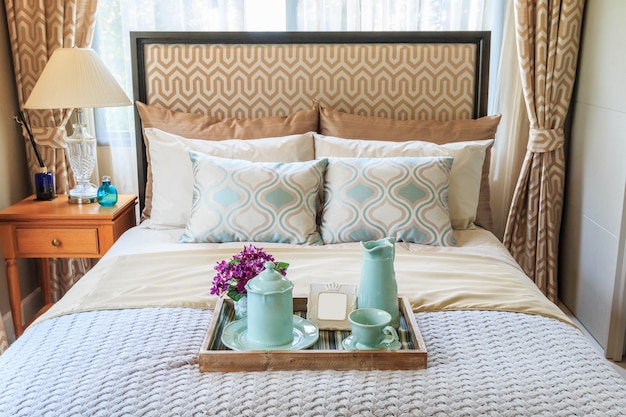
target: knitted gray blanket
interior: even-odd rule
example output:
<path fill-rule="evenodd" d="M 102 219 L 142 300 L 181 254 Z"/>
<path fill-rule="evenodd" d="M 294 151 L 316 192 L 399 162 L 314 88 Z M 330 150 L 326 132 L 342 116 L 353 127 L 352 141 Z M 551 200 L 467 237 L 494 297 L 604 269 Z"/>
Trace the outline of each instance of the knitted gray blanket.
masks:
<path fill-rule="evenodd" d="M 0 358 L 0 416 L 372 416 L 626 416 L 626 383 L 594 349 L 581 333 L 570 325 L 545 317 L 516 313 L 480 311 L 459 311 L 416 314 L 429 356 L 428 369 L 399 371 L 304 371 L 213 373 L 198 372 L 197 353 L 211 316 L 211 311 L 179 308 L 160 308 L 84 312 L 50 319 L 30 328 Z"/>

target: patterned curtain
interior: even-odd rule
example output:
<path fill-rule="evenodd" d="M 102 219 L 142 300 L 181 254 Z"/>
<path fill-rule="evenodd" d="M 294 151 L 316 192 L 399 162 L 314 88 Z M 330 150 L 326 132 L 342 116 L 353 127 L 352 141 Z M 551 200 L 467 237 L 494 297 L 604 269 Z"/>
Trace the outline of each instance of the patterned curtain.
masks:
<path fill-rule="evenodd" d="M 515 0 L 515 15 L 518 56 L 527 111 L 530 123 L 530 132 L 526 155 L 514 195 L 505 230 L 504 243 L 525 272 L 530 276 L 551 301 L 556 303 L 558 299 L 557 277 L 559 236 L 563 201 L 563 191 L 565 175 L 564 125 L 574 86 L 584 4 L 584 0 Z"/>
<path fill-rule="evenodd" d="M 97 0 L 67 0 L 45 1 L 5 0 L 8 28 L 13 56 L 15 77 L 20 108 L 22 108 L 50 56 L 55 49 L 61 47 L 87 47 L 91 45 L 95 23 Z M 68 167 L 69 163 L 65 149 L 66 126 L 71 114 L 71 110 L 28 110 L 26 116 L 45 163 L 54 176 L 57 193 L 67 193 L 75 180 Z M 51 276 L 51 291 L 53 300 L 58 300 L 71 285 L 91 267 L 91 259 L 54 259 L 49 261 Z M 23 130 L 26 154 L 32 180 L 38 164 L 24 128 Z"/>

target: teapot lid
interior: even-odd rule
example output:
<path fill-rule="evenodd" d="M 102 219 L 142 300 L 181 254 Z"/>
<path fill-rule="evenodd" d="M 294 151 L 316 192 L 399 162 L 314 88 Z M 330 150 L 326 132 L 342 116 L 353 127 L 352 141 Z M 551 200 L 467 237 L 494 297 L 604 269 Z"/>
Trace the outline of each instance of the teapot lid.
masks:
<path fill-rule="evenodd" d="M 246 290 L 249 292 L 261 294 L 280 293 L 293 289 L 293 283 L 283 276 L 282 274 L 275 270 L 275 264 L 268 260 L 264 265 L 265 269 L 259 273 L 256 277 L 250 280 L 245 286 Z"/>

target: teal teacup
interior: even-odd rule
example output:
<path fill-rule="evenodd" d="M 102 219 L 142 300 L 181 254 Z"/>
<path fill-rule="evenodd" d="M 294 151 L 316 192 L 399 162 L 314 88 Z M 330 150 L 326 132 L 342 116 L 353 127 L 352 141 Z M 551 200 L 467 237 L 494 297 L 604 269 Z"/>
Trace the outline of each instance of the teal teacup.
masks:
<path fill-rule="evenodd" d="M 387 349 L 390 344 L 398 343 L 399 338 L 395 329 L 390 324 L 392 318 L 390 314 L 384 310 L 373 308 L 360 308 L 352 311 L 348 317 L 350 324 L 352 335 L 356 342 L 357 349 Z"/>

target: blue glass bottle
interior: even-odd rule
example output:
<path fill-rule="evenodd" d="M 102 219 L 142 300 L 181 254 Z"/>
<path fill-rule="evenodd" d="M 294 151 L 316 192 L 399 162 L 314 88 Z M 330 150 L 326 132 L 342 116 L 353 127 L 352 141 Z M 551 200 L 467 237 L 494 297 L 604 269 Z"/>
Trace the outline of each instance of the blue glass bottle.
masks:
<path fill-rule="evenodd" d="M 41 167 L 38 173 L 35 174 L 35 178 L 36 200 L 43 201 L 51 200 L 56 198 L 54 187 L 54 182 L 53 178 L 52 173 L 48 172 L 46 167 Z"/>
<path fill-rule="evenodd" d="M 103 176 L 101 185 L 98 189 L 97 195 L 97 199 L 98 203 L 102 206 L 113 206 L 117 203 L 118 197 L 117 189 L 111 183 L 110 176 Z"/>

